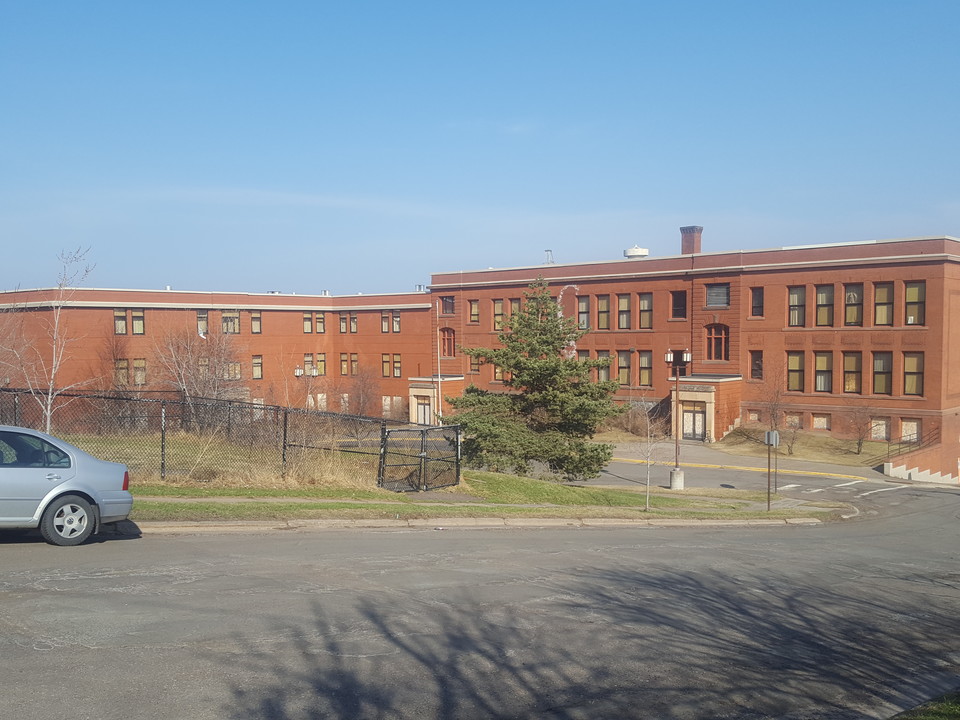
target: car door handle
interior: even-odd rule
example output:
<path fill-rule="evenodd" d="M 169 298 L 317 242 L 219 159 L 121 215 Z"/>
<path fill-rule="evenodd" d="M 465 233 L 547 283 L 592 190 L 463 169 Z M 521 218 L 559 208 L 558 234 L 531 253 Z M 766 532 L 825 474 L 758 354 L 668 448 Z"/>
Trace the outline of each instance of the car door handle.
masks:
<path fill-rule="evenodd" d="M 61 479 L 61 475 L 54 473 L 49 473 L 45 476 L 47 480 L 57 480 Z"/>

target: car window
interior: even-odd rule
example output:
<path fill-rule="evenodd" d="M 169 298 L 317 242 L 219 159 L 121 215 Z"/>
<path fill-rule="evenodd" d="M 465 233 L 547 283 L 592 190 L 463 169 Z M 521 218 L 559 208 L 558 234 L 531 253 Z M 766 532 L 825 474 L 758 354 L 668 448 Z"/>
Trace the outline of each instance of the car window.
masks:
<path fill-rule="evenodd" d="M 55 445 L 35 436 L 3 430 L 0 434 L 0 460 L 5 467 L 64 468 L 69 468 L 71 464 L 69 455 Z"/>

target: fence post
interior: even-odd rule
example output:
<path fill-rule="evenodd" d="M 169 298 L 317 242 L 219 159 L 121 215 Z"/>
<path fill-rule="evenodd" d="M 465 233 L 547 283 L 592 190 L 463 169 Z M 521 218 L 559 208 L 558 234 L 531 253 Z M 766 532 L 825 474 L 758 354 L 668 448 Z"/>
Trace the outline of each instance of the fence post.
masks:
<path fill-rule="evenodd" d="M 16 393 L 14 396 L 14 426 L 22 426 L 20 411 L 20 393 Z"/>
<path fill-rule="evenodd" d="M 427 429 L 423 428 L 420 430 L 421 436 L 420 458 L 419 469 L 419 478 L 418 489 L 425 492 L 428 488 L 427 483 L 427 469 L 428 465 L 427 460 Z"/>
<path fill-rule="evenodd" d="M 282 478 L 286 479 L 287 463 L 287 449 L 288 427 L 288 409 L 283 407 L 282 436 Z"/>
<path fill-rule="evenodd" d="M 161 457 L 160 462 L 161 466 L 160 470 L 161 480 L 165 480 L 166 470 L 166 402 L 161 400 L 161 416 L 160 420 L 161 440 Z"/>
<path fill-rule="evenodd" d="M 377 487 L 384 487 L 386 461 L 386 453 L 389 434 L 386 422 L 382 421 L 380 425 L 381 433 L 379 459 L 377 475 Z"/>

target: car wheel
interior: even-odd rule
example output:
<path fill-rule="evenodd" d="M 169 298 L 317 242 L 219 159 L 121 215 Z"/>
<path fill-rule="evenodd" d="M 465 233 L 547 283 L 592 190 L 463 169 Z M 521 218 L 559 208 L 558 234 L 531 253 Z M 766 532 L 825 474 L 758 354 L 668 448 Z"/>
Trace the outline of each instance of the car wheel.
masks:
<path fill-rule="evenodd" d="M 81 544 L 89 538 L 94 528 L 94 517 L 92 508 L 89 502 L 78 496 L 68 495 L 57 499 L 46 509 L 40 524 L 41 535 L 49 543 L 61 546 L 72 546 Z"/>

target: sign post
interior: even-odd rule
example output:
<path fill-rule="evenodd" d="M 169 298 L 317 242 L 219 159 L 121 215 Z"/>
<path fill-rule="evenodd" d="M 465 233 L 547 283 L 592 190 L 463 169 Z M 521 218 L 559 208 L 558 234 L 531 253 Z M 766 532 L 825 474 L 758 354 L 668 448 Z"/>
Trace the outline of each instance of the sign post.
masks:
<path fill-rule="evenodd" d="M 768 469 L 767 478 L 768 480 L 767 507 L 768 513 L 771 509 L 771 449 L 779 446 L 779 432 L 775 430 L 765 432 L 765 443 L 768 448 Z"/>

